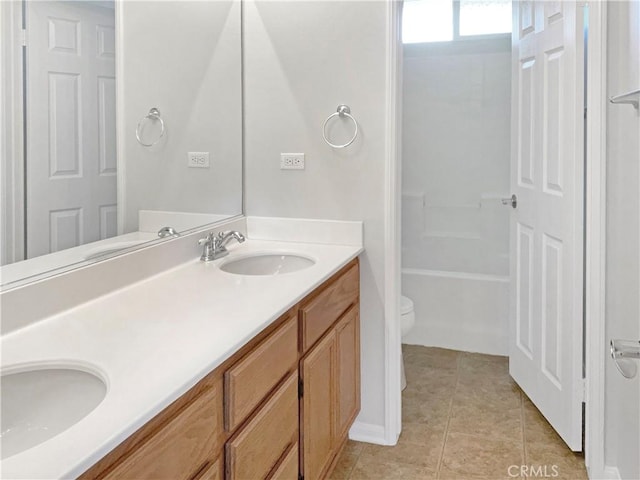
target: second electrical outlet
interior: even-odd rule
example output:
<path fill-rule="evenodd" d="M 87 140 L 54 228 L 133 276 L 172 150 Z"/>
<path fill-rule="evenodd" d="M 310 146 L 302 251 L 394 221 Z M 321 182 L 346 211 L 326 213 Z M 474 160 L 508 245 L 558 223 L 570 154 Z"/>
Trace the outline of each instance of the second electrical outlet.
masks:
<path fill-rule="evenodd" d="M 305 153 L 281 153 L 280 165 L 280 169 L 296 169 L 301 170 L 305 169 Z"/>

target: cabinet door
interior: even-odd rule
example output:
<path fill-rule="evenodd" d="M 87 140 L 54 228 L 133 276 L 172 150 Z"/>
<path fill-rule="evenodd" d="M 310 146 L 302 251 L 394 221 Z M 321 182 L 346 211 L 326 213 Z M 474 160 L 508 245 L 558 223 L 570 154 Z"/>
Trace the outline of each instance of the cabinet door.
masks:
<path fill-rule="evenodd" d="M 336 373 L 337 405 L 335 411 L 335 424 L 336 444 L 340 445 L 346 436 L 351 425 L 360 408 L 360 352 L 359 329 L 359 310 L 357 305 L 351 308 L 336 325 Z"/>
<path fill-rule="evenodd" d="M 336 401 L 335 374 L 336 337 L 333 329 L 329 334 L 312 349 L 308 353 L 301 362 L 301 368 L 304 392 L 301 400 L 303 456 L 302 469 L 305 480 L 315 480 L 321 478 L 333 457 L 335 433 L 335 423 L 334 418 Z"/>

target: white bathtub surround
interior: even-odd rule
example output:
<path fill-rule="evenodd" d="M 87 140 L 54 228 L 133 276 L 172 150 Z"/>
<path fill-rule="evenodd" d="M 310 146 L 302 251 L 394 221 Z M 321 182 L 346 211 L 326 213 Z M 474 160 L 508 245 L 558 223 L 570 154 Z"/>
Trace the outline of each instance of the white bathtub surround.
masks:
<path fill-rule="evenodd" d="M 402 256 L 402 290 L 415 302 L 416 326 L 403 342 L 493 354 L 506 354 L 508 337 L 509 209 L 501 204 L 501 198 L 509 196 L 511 50 L 509 37 L 488 40 L 405 45 L 404 50 Z"/>
<path fill-rule="evenodd" d="M 14 330 L 1 338 L 3 367 L 53 361 L 65 365 L 84 365 L 98 370 L 108 381 L 109 390 L 104 401 L 79 423 L 45 443 L 2 461 L 2 478 L 65 478 L 77 476 L 98 460 L 235 352 L 239 348 L 362 251 L 362 245 L 338 245 L 254 240 L 248 231 L 248 240 L 241 244 L 230 244 L 228 257 L 208 263 L 199 261 L 199 248 L 195 243 L 196 234 L 134 253 L 107 261 L 67 274 L 66 283 L 74 285 L 99 278 L 99 272 L 108 276 L 106 283 L 150 261 L 162 262 L 159 252 L 163 248 L 167 256 L 182 258 L 182 262 L 119 290 L 92 292 L 103 295 L 64 311 L 58 311 L 57 315 L 35 320 L 26 328 L 15 329 L 25 324 L 14 319 L 20 312 L 13 309 L 7 316 L 3 302 L 3 324 L 6 319 Z M 295 273 L 273 276 L 239 276 L 221 272 L 219 265 L 235 256 L 266 251 L 296 253 L 315 259 L 315 265 Z M 54 300 L 56 278 L 48 280 L 50 287 L 39 286 L 45 303 Z M 146 256 L 147 250 L 156 250 L 153 257 Z M 182 257 L 189 246 L 190 252 L 186 261 Z M 245 219 L 235 223 L 240 229 Z M 2 294 L 15 296 L 16 290 Z"/>
<path fill-rule="evenodd" d="M 403 343 L 430 346 L 497 355 L 508 355 L 508 311 L 509 277 L 505 276 L 458 273 L 418 269 L 403 269 L 402 274 L 403 293 L 414 300 L 416 316 L 416 324 L 410 333 L 403 338 Z"/>

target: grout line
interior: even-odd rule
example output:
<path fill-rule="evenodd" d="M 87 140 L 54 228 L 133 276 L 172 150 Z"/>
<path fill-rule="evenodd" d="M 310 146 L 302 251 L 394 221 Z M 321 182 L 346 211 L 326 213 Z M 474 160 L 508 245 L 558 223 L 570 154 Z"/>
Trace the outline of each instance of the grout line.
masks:
<path fill-rule="evenodd" d="M 459 352 L 456 356 L 456 378 L 454 390 L 449 404 L 449 409 L 447 415 L 446 423 L 444 432 L 444 436 L 440 453 L 436 469 L 436 480 L 440 479 L 440 475 L 448 436 L 449 432 L 449 427 L 453 408 L 453 404 L 454 400 L 458 387 L 460 375 L 460 360 L 461 356 Z"/>
<path fill-rule="evenodd" d="M 346 475 L 346 476 L 345 480 L 349 480 L 355 468 L 356 464 L 357 464 L 362 453 L 366 447 L 366 445 L 363 445 L 361 449 L 360 449 Z M 347 440 L 348 443 L 351 440 Z"/>
<path fill-rule="evenodd" d="M 522 439 L 522 452 L 523 464 L 528 465 L 528 457 L 526 437 L 526 431 L 524 403 L 524 393 L 520 389 L 520 403 L 521 417 Z"/>

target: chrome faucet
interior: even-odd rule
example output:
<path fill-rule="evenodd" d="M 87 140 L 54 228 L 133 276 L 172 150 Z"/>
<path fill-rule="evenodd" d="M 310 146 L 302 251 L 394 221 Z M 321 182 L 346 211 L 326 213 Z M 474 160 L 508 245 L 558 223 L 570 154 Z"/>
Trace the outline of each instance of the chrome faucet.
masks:
<path fill-rule="evenodd" d="M 158 237 L 163 238 L 170 236 L 180 236 L 180 235 L 173 227 L 168 226 L 161 228 L 158 232 Z"/>
<path fill-rule="evenodd" d="M 230 231 L 226 232 L 221 232 L 216 235 L 214 232 L 210 232 L 206 237 L 199 240 L 197 244 L 205 246 L 201 258 L 202 261 L 211 261 L 226 256 L 229 252 L 225 247 L 233 238 L 239 243 L 245 242 L 245 237 L 240 232 L 234 231 Z"/>

